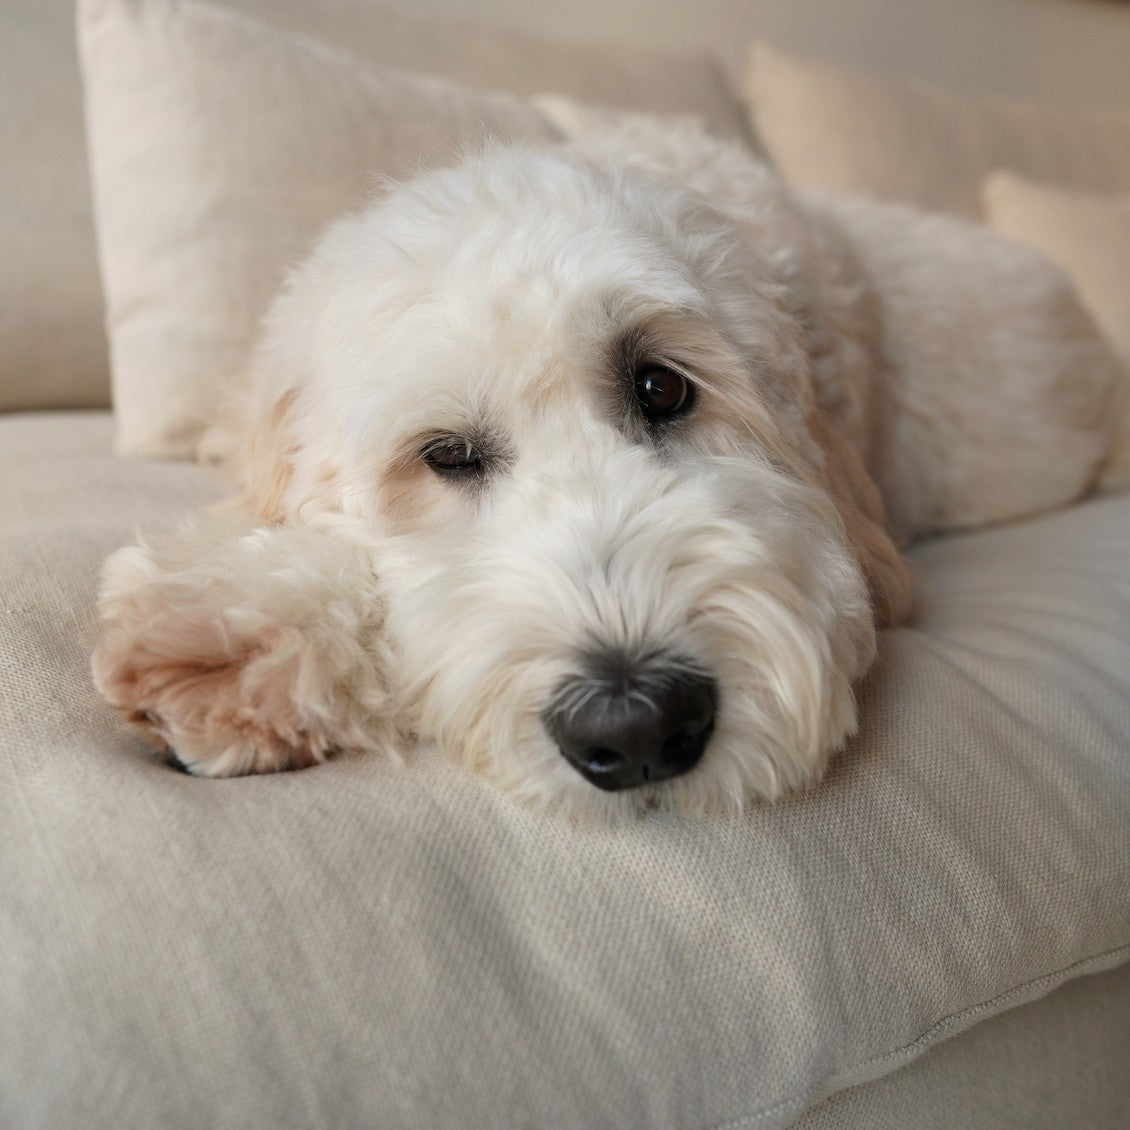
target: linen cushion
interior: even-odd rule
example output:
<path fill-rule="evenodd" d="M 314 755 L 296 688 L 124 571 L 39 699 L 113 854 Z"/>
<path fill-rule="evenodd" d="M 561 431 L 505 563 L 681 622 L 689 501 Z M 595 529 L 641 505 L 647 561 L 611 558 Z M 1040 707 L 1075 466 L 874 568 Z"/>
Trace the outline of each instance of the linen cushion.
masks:
<path fill-rule="evenodd" d="M 105 414 L 0 419 L 0 1029 L 0 1125 L 25 1127 L 308 1126 L 784 1126 L 820 1097 L 894 1070 L 946 1038 L 1073 978 L 1126 960 L 1130 927 L 1130 498 L 1109 498 L 1028 523 L 922 545 L 914 554 L 925 578 L 921 612 L 912 626 L 885 634 L 880 662 L 862 692 L 862 731 L 819 788 L 737 819 L 695 820 L 656 814 L 617 827 L 575 826 L 519 808 L 491 786 L 422 749 L 401 769 L 374 758 L 341 759 L 302 773 L 214 782 L 178 775 L 151 760 L 89 686 L 98 562 L 136 531 L 164 528 L 216 489 L 198 466 L 113 459 Z"/>
<path fill-rule="evenodd" d="M 1130 358 L 1130 192 L 1102 193 L 1082 191 L 1035 181 L 1002 169 L 988 178 L 982 189 L 987 222 L 1001 234 L 1037 249 L 1068 271 L 1081 297 L 1100 326 L 1124 356 Z"/>
<path fill-rule="evenodd" d="M 528 140 L 555 136 L 537 112 L 508 97 L 479 95 L 436 79 L 369 66 L 356 57 L 211 5 L 153 0 L 86 0 L 81 28 L 96 216 L 107 305 L 119 452 L 170 457 L 190 455 L 225 385 L 242 365 L 258 323 L 286 271 L 330 220 L 363 202 L 377 187 L 377 174 L 409 173 L 422 156 L 437 162 L 453 158 L 459 147 L 493 133 Z"/>
<path fill-rule="evenodd" d="M 420 165 L 452 161 L 461 147 L 491 136 L 523 140 L 552 138 L 557 132 L 535 108 L 509 96 L 474 93 L 466 87 L 374 66 L 355 55 L 218 6 L 167 0 L 85 0 L 80 5 L 80 30 L 99 244 L 108 311 L 119 452 L 174 457 L 191 455 L 220 390 L 241 365 L 260 318 L 286 272 L 330 220 L 367 200 L 383 175 L 407 175 Z M 579 49 L 559 53 L 521 38 L 487 49 L 484 35 L 466 57 L 457 51 L 451 27 L 437 37 L 432 55 L 411 19 L 389 17 L 393 55 L 447 65 L 481 80 L 485 65 L 511 49 L 522 62 L 510 69 L 520 85 L 572 75 L 573 86 L 592 75 L 591 90 L 624 101 L 643 91 L 640 56 L 614 80 L 608 55 Z M 674 81 L 661 98 L 700 107 L 725 132 L 739 127 L 694 57 L 690 65 L 672 67 Z"/>
<path fill-rule="evenodd" d="M 1115 407 L 1119 435 L 1115 458 L 1107 477 L 1113 482 L 1130 485 L 1130 193 L 1094 193 L 1035 182 L 1008 171 L 998 171 L 988 178 L 983 188 L 984 207 L 990 224 L 1001 234 L 1038 249 L 1066 270 L 1093 318 L 1128 362 Z"/>
<path fill-rule="evenodd" d="M 975 218 L 979 217 L 981 184 L 992 170 L 1006 167 L 1031 176 L 1091 189 L 1130 188 L 1130 111 L 973 97 L 930 83 L 802 59 L 765 44 L 755 44 L 751 52 L 746 90 L 758 136 L 785 177 L 800 186 L 847 195 L 862 195 Z"/>

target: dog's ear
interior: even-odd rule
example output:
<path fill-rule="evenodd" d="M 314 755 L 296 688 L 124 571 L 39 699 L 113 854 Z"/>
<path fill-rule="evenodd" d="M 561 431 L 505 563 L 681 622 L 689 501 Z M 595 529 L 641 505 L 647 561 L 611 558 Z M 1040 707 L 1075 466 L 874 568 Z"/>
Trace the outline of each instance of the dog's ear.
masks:
<path fill-rule="evenodd" d="M 271 398 L 262 408 L 254 403 L 257 390 L 241 390 L 228 403 L 219 423 L 206 434 L 199 451 L 201 461 L 220 466 L 241 489 L 234 504 L 265 522 L 278 523 L 286 517 L 286 495 L 294 474 L 294 460 L 301 448 L 295 434 L 297 387 L 292 386 Z"/>
<path fill-rule="evenodd" d="M 873 605 L 881 626 L 892 626 L 902 622 L 910 615 L 913 602 L 913 580 L 911 572 L 888 530 L 884 506 L 880 492 L 855 450 L 818 408 L 813 408 L 809 418 L 810 431 L 823 450 L 825 486 L 835 503 L 843 521 L 849 541 L 856 553 L 868 584 Z"/>
<path fill-rule="evenodd" d="M 243 506 L 267 521 L 281 521 L 285 516 L 284 500 L 294 472 L 294 459 L 300 449 L 294 430 L 297 389 L 292 386 L 281 394 L 250 428 L 245 463 Z"/>

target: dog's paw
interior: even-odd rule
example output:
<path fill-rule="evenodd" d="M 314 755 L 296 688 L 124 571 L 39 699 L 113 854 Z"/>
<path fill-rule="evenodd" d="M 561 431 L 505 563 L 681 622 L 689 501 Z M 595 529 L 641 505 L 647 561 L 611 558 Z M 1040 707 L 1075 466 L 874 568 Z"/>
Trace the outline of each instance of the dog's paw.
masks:
<path fill-rule="evenodd" d="M 371 576 L 359 551 L 341 545 L 329 553 L 324 539 L 307 531 L 261 530 L 226 541 L 182 539 L 122 550 L 107 561 L 102 598 L 103 630 L 91 666 L 99 693 L 173 763 L 198 776 L 229 776 L 302 768 L 322 761 L 339 751 L 387 748 L 387 703 L 380 637 L 379 602 L 371 599 Z"/>
<path fill-rule="evenodd" d="M 335 702 L 334 687 L 319 711 L 299 701 L 307 649 L 299 631 L 240 621 L 237 610 L 227 609 L 201 620 L 182 609 L 145 609 L 147 593 L 133 609 L 109 622 L 93 659 L 94 680 L 99 690 L 154 747 L 165 752 L 173 763 L 196 775 L 225 776 L 299 768 L 318 763 L 338 750 L 343 736 L 320 715 L 348 715 L 348 703 Z"/>

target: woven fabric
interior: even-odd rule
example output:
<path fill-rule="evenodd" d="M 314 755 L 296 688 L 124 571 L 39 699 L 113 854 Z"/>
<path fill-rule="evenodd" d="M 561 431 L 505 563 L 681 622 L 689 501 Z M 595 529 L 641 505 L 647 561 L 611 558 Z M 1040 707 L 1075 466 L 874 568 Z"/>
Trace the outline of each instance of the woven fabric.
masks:
<path fill-rule="evenodd" d="M 100 559 L 140 529 L 166 528 L 216 489 L 198 467 L 112 459 L 107 416 L 0 418 L 0 1126 L 20 1128 L 385 1126 L 389 1127 L 783 1127 L 826 1094 L 891 1072 L 951 1035 L 1130 955 L 1130 498 L 1105 499 L 1036 521 L 921 546 L 922 610 L 913 625 L 885 635 L 880 662 L 862 691 L 862 731 L 818 789 L 736 819 L 694 820 L 655 814 L 621 827 L 577 827 L 519 808 L 490 785 L 420 749 L 400 769 L 375 758 L 346 758 L 300 773 L 216 782 L 187 778 L 154 762 L 96 697 L 87 676 Z"/>
<path fill-rule="evenodd" d="M 842 1091 L 812 1109 L 794 1124 L 794 1130 L 947 1130 L 970 1128 L 977 1130 L 1105 1130 L 1130 1125 L 1130 1080 L 1125 1069 L 1130 1057 L 1130 966 L 1124 965 L 1113 971 L 1075 980 L 1037 1001 L 999 1014 L 971 1028 L 959 1038 L 935 1046 L 907 1066 L 872 1082 Z"/>

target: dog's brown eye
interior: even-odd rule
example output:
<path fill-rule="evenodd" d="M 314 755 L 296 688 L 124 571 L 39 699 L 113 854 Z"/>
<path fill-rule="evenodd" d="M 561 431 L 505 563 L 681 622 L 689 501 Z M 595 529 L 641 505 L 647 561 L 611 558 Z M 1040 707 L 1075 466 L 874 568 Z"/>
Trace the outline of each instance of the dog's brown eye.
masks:
<path fill-rule="evenodd" d="M 648 420 L 657 422 L 671 420 L 684 415 L 693 407 L 695 390 L 691 382 L 680 374 L 662 366 L 650 365 L 639 369 L 634 378 L 634 393 L 644 415 Z"/>
<path fill-rule="evenodd" d="M 440 438 L 429 443 L 420 452 L 421 458 L 437 474 L 448 476 L 468 476 L 481 475 L 484 468 L 484 460 L 481 452 L 467 439 L 453 436 Z"/>

